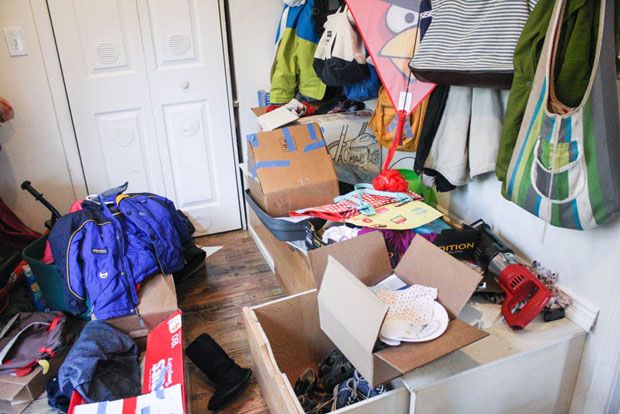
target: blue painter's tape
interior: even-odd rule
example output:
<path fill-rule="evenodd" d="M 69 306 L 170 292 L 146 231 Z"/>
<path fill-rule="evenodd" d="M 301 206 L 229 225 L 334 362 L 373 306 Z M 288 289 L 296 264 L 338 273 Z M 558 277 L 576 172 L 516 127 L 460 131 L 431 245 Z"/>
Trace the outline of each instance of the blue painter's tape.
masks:
<path fill-rule="evenodd" d="M 97 414 L 106 414 L 107 405 L 107 401 L 102 401 L 104 402 L 100 402 L 97 407 Z"/>
<path fill-rule="evenodd" d="M 317 137 L 314 125 L 310 124 L 307 124 L 307 128 L 309 132 L 310 136 L 310 137 L 313 141 L 317 141 L 318 139 L 318 137 Z"/>
<path fill-rule="evenodd" d="M 248 160 L 248 170 L 250 174 L 253 178 L 256 178 L 256 172 L 255 163 L 252 162 L 252 160 Z"/>
<path fill-rule="evenodd" d="M 296 150 L 295 144 L 292 136 L 288 128 L 284 128 L 282 129 L 289 151 L 291 152 L 295 152 Z"/>
<path fill-rule="evenodd" d="M 257 134 L 250 134 L 246 136 L 247 141 L 255 148 L 259 146 L 259 142 L 257 136 Z"/>
<path fill-rule="evenodd" d="M 250 171 L 253 177 L 256 178 L 257 169 L 262 168 L 287 167 L 291 165 L 289 160 L 272 160 L 270 161 L 261 161 L 254 164 L 250 166 Z"/>
<path fill-rule="evenodd" d="M 321 148 L 326 146 L 326 145 L 325 141 L 322 140 L 308 145 L 304 147 L 304 152 L 307 152 Z"/>
<path fill-rule="evenodd" d="M 164 389 L 163 387 L 158 387 L 155 391 L 156 398 L 159 399 L 163 399 L 165 398 L 165 394 Z"/>
<path fill-rule="evenodd" d="M 291 165 L 289 160 L 273 160 L 271 161 L 261 161 L 257 163 L 255 167 L 256 169 L 261 168 L 283 167 L 287 167 Z"/>
<path fill-rule="evenodd" d="M 169 369 L 168 368 L 164 368 L 160 374 L 160 375 L 155 385 L 155 394 L 157 399 L 164 399 L 165 395 L 163 385 Z"/>

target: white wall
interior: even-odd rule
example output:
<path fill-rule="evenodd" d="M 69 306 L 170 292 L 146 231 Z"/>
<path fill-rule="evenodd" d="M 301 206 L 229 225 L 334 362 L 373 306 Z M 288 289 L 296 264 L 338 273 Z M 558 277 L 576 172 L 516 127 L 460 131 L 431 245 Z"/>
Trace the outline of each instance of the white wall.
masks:
<path fill-rule="evenodd" d="M 560 283 L 598 307 L 600 311 L 597 323 L 589 336 L 571 409 L 572 413 L 603 413 L 607 411 L 608 400 L 613 393 L 613 380 L 619 365 L 620 328 L 618 323 L 620 312 L 620 219 L 591 231 L 576 231 L 549 227 L 543 239 L 544 222 L 502 198 L 500 191 L 500 183 L 491 175 L 453 192 L 450 198 L 450 210 L 468 222 L 482 218 L 494 227 L 496 234 L 512 244 L 525 258 L 540 260 L 545 266 L 560 272 Z"/>
<path fill-rule="evenodd" d="M 15 119 L 0 127 L 0 196 L 26 224 L 38 230 L 43 230 L 43 222 L 49 218 L 48 211 L 20 188 L 21 181 L 30 180 L 59 210 L 64 211 L 76 197 L 73 186 L 85 192 L 84 182 L 80 182 L 81 172 L 76 170 L 74 161 L 70 167 L 67 161 L 61 133 L 67 134 L 66 122 L 68 118 L 66 102 L 61 110 L 54 106 L 63 97 L 56 92 L 62 85 L 57 61 L 43 58 L 55 52 L 49 21 L 41 18 L 46 11 L 44 0 L 2 0 L 0 15 L 0 28 L 19 26 L 23 27 L 29 55 L 19 57 L 10 57 L 3 37 L 0 31 L 0 94 L 11 102 L 15 111 Z M 40 30 L 35 29 L 35 18 Z M 72 159 L 75 160 L 76 153 L 72 153 Z"/>
<path fill-rule="evenodd" d="M 283 6 L 282 0 L 229 0 L 230 20 L 230 40 L 233 47 L 234 73 L 237 89 L 237 96 L 239 103 L 239 125 L 241 136 L 241 142 L 245 159 L 246 148 L 245 141 L 246 135 L 256 132 L 257 127 L 256 118 L 249 109 L 257 106 L 257 91 L 263 89 L 270 91 L 270 74 L 275 48 L 275 36 Z"/>

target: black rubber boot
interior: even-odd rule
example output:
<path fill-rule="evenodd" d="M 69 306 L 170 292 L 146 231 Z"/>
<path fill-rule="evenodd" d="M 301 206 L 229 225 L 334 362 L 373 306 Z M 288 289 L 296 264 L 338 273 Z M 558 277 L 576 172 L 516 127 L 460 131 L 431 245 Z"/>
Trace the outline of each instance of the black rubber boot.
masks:
<path fill-rule="evenodd" d="M 208 410 L 215 411 L 223 407 L 229 403 L 247 387 L 252 373 L 251 369 L 242 368 L 234 362 L 219 345 L 216 341 L 207 334 L 202 334 L 187 347 L 185 351 L 187 356 L 193 361 L 215 386 L 215 391 L 208 405 Z"/>

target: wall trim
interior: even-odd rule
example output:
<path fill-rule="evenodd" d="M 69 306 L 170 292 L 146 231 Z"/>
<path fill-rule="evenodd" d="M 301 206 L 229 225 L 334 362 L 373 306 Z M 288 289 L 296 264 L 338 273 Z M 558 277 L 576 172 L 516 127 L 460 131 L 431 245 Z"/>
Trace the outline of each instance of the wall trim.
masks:
<path fill-rule="evenodd" d="M 253 239 L 263 257 L 267 263 L 273 273 L 275 273 L 275 264 L 273 259 L 269 253 L 267 249 L 260 238 L 250 224 L 248 227 L 248 231 Z"/>
<path fill-rule="evenodd" d="M 558 284 L 558 288 L 567 295 L 572 298 L 573 302 L 566 310 L 566 317 L 573 322 L 589 333 L 595 325 L 599 312 L 599 308 L 590 302 L 584 299 L 565 286 Z"/>

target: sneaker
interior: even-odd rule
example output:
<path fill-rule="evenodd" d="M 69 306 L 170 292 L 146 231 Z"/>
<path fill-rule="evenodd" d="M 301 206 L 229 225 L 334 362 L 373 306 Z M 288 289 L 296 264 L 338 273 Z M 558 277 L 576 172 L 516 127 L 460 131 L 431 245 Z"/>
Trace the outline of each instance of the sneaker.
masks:
<path fill-rule="evenodd" d="M 313 392 L 312 397 L 316 400 L 317 404 L 313 410 L 309 412 L 306 411 L 306 414 L 326 414 L 332 411 L 333 400 L 334 400 L 332 393 Z"/>
<path fill-rule="evenodd" d="M 318 375 L 320 379 L 320 387 L 324 389 L 330 390 L 347 379 L 352 377 L 355 368 L 352 365 L 347 359 L 338 349 L 333 349 L 319 366 L 319 371 Z"/>
<path fill-rule="evenodd" d="M 371 387 L 367 380 L 356 370 L 355 370 L 353 375 L 353 379 L 356 384 L 357 395 L 359 400 L 362 400 L 375 397 L 376 396 L 385 393 L 387 390 L 384 385 L 380 385 L 372 390 Z"/>
<path fill-rule="evenodd" d="M 306 414 L 326 414 L 332 411 L 333 400 L 333 396 L 331 393 L 315 392 L 311 392 L 306 395 L 299 396 L 298 399 L 303 409 Z"/>
<path fill-rule="evenodd" d="M 333 391 L 334 401 L 332 406 L 332 410 L 336 410 L 347 406 L 355 403 L 359 401 L 357 393 L 356 382 L 354 378 L 349 378 L 349 379 L 335 386 Z"/>
<path fill-rule="evenodd" d="M 313 391 L 315 387 L 317 382 L 317 378 L 315 373 L 312 368 L 308 368 L 297 380 L 294 386 L 294 390 L 295 394 L 299 397 L 306 395 Z"/>

